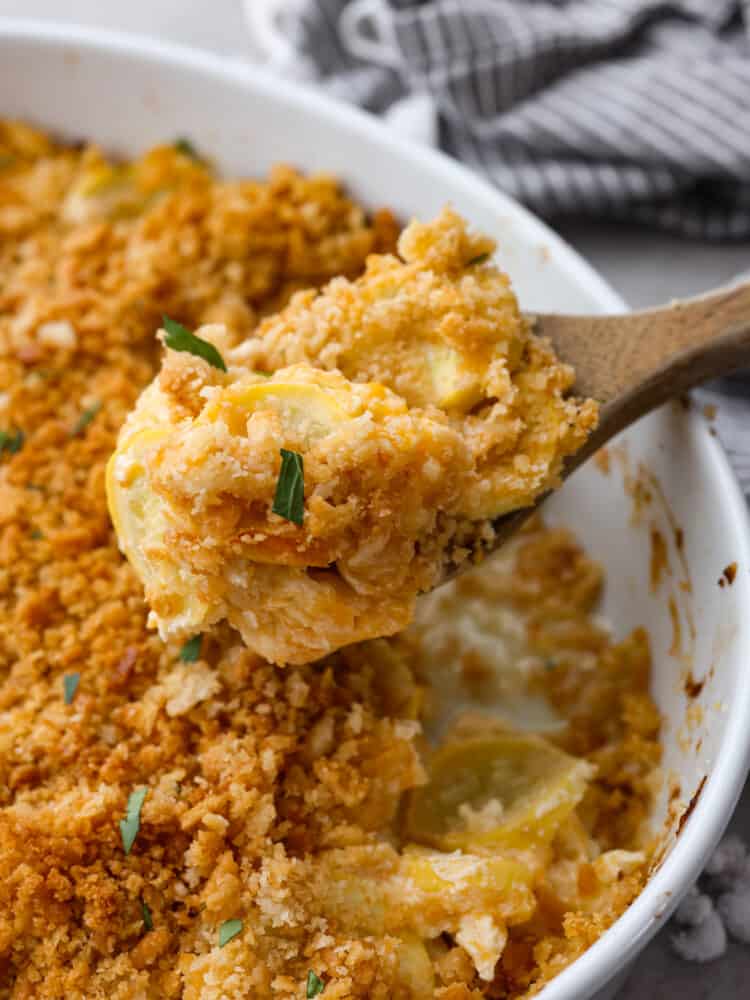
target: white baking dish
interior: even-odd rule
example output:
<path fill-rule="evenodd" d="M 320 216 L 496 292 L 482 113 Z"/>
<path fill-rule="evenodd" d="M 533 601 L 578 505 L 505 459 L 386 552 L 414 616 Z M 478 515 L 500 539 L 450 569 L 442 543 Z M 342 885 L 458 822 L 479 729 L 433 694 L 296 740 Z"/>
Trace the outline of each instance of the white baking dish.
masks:
<path fill-rule="evenodd" d="M 699 871 L 730 816 L 747 771 L 750 730 L 750 545 L 745 504 L 724 456 L 701 416 L 675 404 L 638 423 L 612 450 L 609 472 L 590 462 L 547 507 L 550 518 L 571 525 L 608 572 L 604 612 L 619 634 L 641 623 L 651 632 L 655 667 L 654 692 L 665 719 L 665 774 L 679 781 L 682 810 L 692 801 L 692 813 L 645 890 L 627 912 L 590 950 L 543 991 L 544 1000 L 584 1000 L 599 991 L 608 995 L 628 964 L 660 926 Z M 524 307 L 537 310 L 599 311 L 620 309 L 623 304 L 587 264 L 525 210 L 446 158 L 395 139 L 373 119 L 231 61 L 150 41 L 87 30 L 0 19 L 0 115 L 29 119 L 69 137 L 93 138 L 109 150 L 134 153 L 162 140 L 186 135 L 230 173 L 257 175 L 281 159 L 308 169 L 325 169 L 343 177 L 357 197 L 372 205 L 389 205 L 402 215 L 431 216 L 447 201 L 499 240 L 501 264 L 510 272 Z M 671 570 L 655 593 L 650 587 L 650 544 L 655 529 L 666 539 Z M 688 669 L 695 681 L 707 680 L 692 707 L 683 683 Z M 739 565 L 734 584 L 718 586 L 723 568 L 734 561 Z M 667 815 L 667 786 L 653 822 L 662 829 Z M 680 622 L 681 648 L 677 654 L 673 648 L 676 615 Z"/>

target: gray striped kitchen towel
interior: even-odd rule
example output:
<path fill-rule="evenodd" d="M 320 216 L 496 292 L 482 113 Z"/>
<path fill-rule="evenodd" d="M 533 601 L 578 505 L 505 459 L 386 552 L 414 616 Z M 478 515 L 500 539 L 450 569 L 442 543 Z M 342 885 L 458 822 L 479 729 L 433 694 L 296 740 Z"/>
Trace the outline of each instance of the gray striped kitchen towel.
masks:
<path fill-rule="evenodd" d="M 750 239 L 750 0 L 371 0 L 295 0 L 285 30 L 298 57 L 333 93 L 380 113 L 406 95 L 425 95 L 435 107 L 440 145 L 543 216 L 582 215 L 639 221 L 693 237 L 721 240 Z"/>

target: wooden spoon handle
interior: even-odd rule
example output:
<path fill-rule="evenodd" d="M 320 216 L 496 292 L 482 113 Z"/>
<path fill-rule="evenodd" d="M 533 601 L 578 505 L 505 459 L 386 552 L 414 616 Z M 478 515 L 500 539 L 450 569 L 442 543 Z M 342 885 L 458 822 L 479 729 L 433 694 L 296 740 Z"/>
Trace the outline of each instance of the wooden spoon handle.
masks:
<path fill-rule="evenodd" d="M 608 404 L 635 396 L 641 401 L 643 412 L 705 380 L 750 364 L 750 283 L 743 283 L 697 298 L 678 302 L 666 307 L 623 315 L 578 317 L 547 315 L 536 318 L 537 332 L 551 340 L 559 356 L 576 368 L 576 392 Z"/>
<path fill-rule="evenodd" d="M 576 369 L 575 393 L 596 398 L 603 405 L 599 427 L 572 465 L 576 466 L 607 440 L 644 414 L 705 380 L 750 366 L 750 283 L 746 282 L 697 298 L 678 302 L 666 307 L 624 315 L 575 317 L 547 315 L 536 318 L 536 331 L 551 340 L 559 356 Z"/>

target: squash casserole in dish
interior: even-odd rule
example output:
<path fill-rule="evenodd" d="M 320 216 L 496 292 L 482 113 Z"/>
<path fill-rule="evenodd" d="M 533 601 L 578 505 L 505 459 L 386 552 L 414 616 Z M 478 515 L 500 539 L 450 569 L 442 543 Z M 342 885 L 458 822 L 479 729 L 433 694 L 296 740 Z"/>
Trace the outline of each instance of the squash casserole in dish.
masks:
<path fill-rule="evenodd" d="M 597 417 L 592 404 L 566 398 L 573 377 L 526 328 L 506 280 L 485 258 L 492 248 L 451 213 L 401 231 L 387 210 L 368 215 L 330 178 L 278 168 L 264 181 L 221 180 L 184 139 L 128 163 L 111 163 L 96 147 L 65 145 L 22 123 L 0 123 L 0 1000 L 224 1000 L 521 998 L 533 996 L 617 919 L 646 882 L 652 855 L 647 819 L 659 772 L 659 715 L 649 695 L 649 650 L 643 631 L 616 642 L 595 616 L 602 575 L 568 532 L 535 521 L 485 564 L 416 601 L 449 558 L 461 560 L 463 524 L 487 521 L 553 486 L 564 456 L 579 446 Z"/>

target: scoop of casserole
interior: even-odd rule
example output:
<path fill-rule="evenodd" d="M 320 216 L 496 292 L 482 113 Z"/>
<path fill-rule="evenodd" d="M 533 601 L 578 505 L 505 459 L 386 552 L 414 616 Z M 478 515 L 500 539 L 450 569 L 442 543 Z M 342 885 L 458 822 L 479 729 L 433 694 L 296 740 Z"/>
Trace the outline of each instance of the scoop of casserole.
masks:
<path fill-rule="evenodd" d="M 348 643 L 396 632 L 410 621 L 417 595 L 435 585 L 445 564 L 472 558 L 472 539 L 491 539 L 493 518 L 531 503 L 557 482 L 564 458 L 579 448 L 597 422 L 596 403 L 568 397 L 574 375 L 528 327 L 506 276 L 490 263 L 493 241 L 471 233 L 458 215 L 447 209 L 431 224 L 412 223 L 401 235 L 398 255 L 372 256 L 359 280 L 335 279 L 321 291 L 300 291 L 280 313 L 264 319 L 249 340 L 220 353 L 227 331 L 210 325 L 192 333 L 169 321 L 161 335 L 167 348 L 161 372 L 140 398 L 122 430 L 108 469 L 108 502 L 120 544 L 143 583 L 155 622 L 164 638 L 190 636 L 226 618 L 248 645 L 273 663 L 306 663 Z"/>

